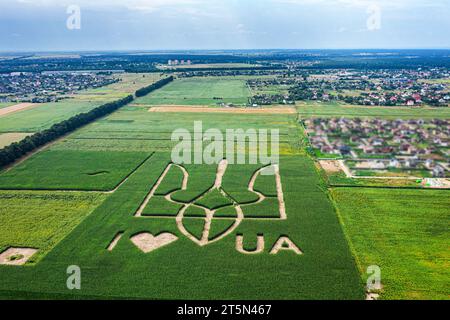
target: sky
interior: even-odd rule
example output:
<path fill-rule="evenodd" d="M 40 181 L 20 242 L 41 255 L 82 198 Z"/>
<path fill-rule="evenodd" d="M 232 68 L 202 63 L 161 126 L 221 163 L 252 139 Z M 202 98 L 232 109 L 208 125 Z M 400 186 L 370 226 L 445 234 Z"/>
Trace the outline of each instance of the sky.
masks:
<path fill-rule="evenodd" d="M 450 48 L 450 0 L 235 0 L 0 0 L 0 51 L 85 51 L 108 50 L 170 50 L 207 49 L 311 49 Z"/>

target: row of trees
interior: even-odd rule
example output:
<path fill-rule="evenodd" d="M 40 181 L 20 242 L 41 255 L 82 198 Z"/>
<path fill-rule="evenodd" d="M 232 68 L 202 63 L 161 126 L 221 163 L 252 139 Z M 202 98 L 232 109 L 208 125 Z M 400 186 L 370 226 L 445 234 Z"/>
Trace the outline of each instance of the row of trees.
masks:
<path fill-rule="evenodd" d="M 158 81 L 146 87 L 140 89 L 136 91 L 135 95 L 137 96 L 135 97 L 141 97 L 146 95 L 166 85 L 174 80 L 174 78 L 175 77 L 171 76 L 164 79 Z"/>
<path fill-rule="evenodd" d="M 20 142 L 14 143 L 0 151 L 0 167 L 3 167 L 14 162 L 15 161 L 28 153 L 77 129 L 85 125 L 111 113 L 133 101 L 133 96 L 130 95 L 124 98 L 98 107 L 86 113 L 82 113 L 54 125 L 51 128 L 35 134 L 26 138 Z"/>

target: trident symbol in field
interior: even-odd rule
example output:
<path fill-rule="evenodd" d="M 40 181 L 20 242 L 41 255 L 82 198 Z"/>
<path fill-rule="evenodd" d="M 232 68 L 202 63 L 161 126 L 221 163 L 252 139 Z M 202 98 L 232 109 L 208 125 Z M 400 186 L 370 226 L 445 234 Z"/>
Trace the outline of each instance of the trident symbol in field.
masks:
<path fill-rule="evenodd" d="M 201 197 L 189 203 L 183 203 L 172 199 L 172 195 L 175 191 L 165 196 L 166 200 L 175 204 L 183 206 L 176 217 L 176 222 L 180 232 L 199 246 L 204 246 L 221 240 L 231 234 L 241 223 L 245 217 L 241 205 L 236 202 L 222 187 L 223 178 L 227 170 L 228 164 L 228 160 L 222 160 L 218 166 L 214 185 Z M 236 216 L 232 218 L 220 217 L 214 217 L 218 209 L 214 210 L 204 207 L 195 202 L 213 192 L 218 192 L 228 200 L 232 202 L 233 207 L 236 212 Z M 181 190 L 186 191 L 188 187 L 189 174 L 185 168 L 179 165 L 171 163 L 167 167 L 147 196 L 135 215 L 137 217 L 143 217 L 144 210 L 154 196 L 159 186 L 164 180 L 172 167 L 177 167 L 182 170 L 184 176 Z M 195 207 L 205 212 L 203 231 L 201 237 L 198 238 L 189 231 L 185 225 L 185 220 L 191 218 L 184 216 L 190 207 Z M 285 220 L 287 219 L 279 169 L 277 164 L 271 166 L 274 170 L 278 197 L 280 216 L 277 220 Z M 210 237 L 211 225 L 215 219 L 229 220 L 233 219 L 234 223 L 221 233 L 214 237 Z M 259 199 L 254 204 L 260 203 L 266 199 L 264 195 L 254 190 L 254 185 L 257 178 L 263 171 L 270 167 L 264 167 L 255 172 L 250 181 L 248 188 L 249 191 L 257 194 Z M 157 218 L 155 217 L 145 216 L 145 218 Z"/>

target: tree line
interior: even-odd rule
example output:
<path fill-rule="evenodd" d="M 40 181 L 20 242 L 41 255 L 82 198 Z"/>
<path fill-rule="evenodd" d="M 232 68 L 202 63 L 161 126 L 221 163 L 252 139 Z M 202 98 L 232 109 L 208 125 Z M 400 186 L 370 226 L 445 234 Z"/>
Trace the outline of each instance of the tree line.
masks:
<path fill-rule="evenodd" d="M 87 112 L 76 115 L 67 120 L 62 121 L 43 131 L 34 134 L 26 138 L 19 142 L 14 143 L 0 150 L 0 168 L 4 167 L 14 162 L 20 158 L 44 145 L 61 137 L 77 129 L 111 113 L 128 104 L 134 100 L 134 96 L 130 95 L 122 99 L 102 105 Z M 175 78 L 171 77 L 163 79 L 149 86 L 136 91 L 136 96 L 139 97 L 150 93 L 155 90 L 160 88 L 172 81 Z"/>
<path fill-rule="evenodd" d="M 136 91 L 135 95 L 137 96 L 135 97 L 142 97 L 166 85 L 174 80 L 174 77 L 172 76 L 165 78 L 154 83 L 146 87 L 140 89 Z"/>

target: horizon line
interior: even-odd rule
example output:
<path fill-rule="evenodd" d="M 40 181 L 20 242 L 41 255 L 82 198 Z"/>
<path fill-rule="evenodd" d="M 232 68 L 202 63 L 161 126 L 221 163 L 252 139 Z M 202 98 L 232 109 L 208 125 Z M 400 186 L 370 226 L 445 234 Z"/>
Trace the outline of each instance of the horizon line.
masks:
<path fill-rule="evenodd" d="M 389 48 L 361 48 L 356 47 L 352 48 L 252 48 L 216 49 L 212 48 L 206 49 L 193 48 L 189 49 L 91 49 L 87 50 L 83 49 L 71 49 L 67 50 L 59 49 L 51 50 L 53 49 L 21 50 L 0 50 L 0 53 L 12 54 L 13 53 L 17 54 L 22 53 L 29 54 L 58 53 L 87 53 L 118 52 L 141 52 L 145 53 L 150 52 L 186 52 L 191 51 L 195 52 L 208 51 L 221 51 L 219 52 L 234 51 L 387 51 L 391 50 L 398 51 L 407 51 L 411 50 L 426 51 L 437 50 L 450 51 L 450 47 L 413 47 L 407 48 L 403 47 Z"/>

